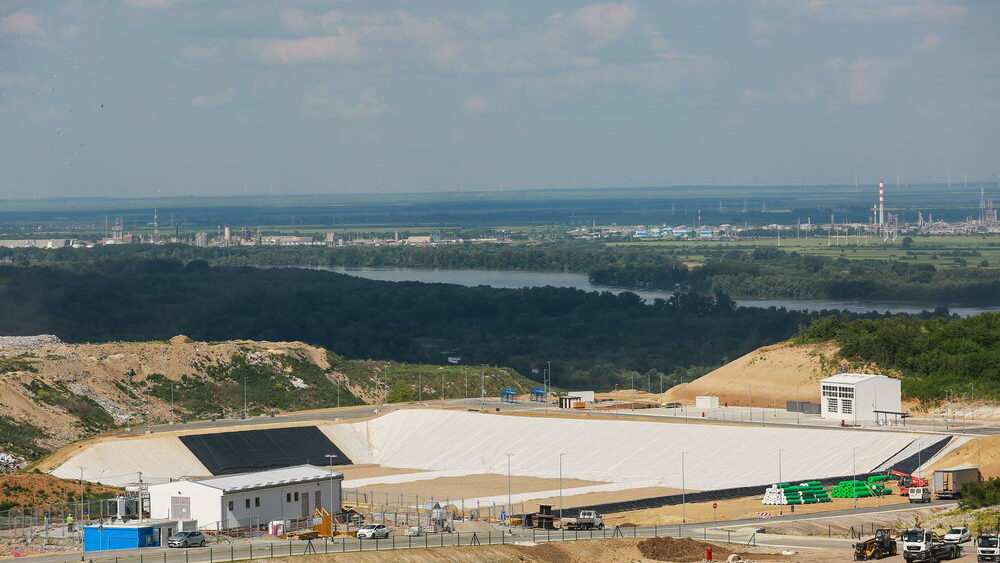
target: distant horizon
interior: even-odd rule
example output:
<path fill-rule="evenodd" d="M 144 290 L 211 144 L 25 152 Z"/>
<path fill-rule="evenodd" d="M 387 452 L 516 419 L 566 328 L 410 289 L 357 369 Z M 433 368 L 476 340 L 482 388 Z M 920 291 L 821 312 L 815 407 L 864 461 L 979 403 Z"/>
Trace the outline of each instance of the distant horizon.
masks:
<path fill-rule="evenodd" d="M 277 200 L 285 198 L 334 197 L 428 196 L 473 194 L 480 195 L 497 195 L 555 192 L 562 193 L 578 193 L 642 191 L 667 191 L 677 189 L 695 189 L 720 190 L 740 188 L 808 189 L 823 188 L 855 188 L 855 183 L 823 183 L 819 184 L 683 184 L 661 185 L 561 187 L 557 186 L 525 188 L 467 188 L 463 190 L 414 190 L 392 191 L 297 192 L 272 194 L 264 193 L 175 194 L 163 195 L 133 195 L 129 196 L 109 195 L 51 196 L 29 197 L 0 197 L 2 202 L 89 201 L 164 201 L 186 199 L 210 200 L 215 199 L 254 199 Z M 969 180 L 966 184 L 952 181 L 950 185 L 953 193 L 957 185 L 963 189 L 978 191 L 980 187 L 990 190 L 1000 190 L 1000 177 L 994 180 Z M 906 182 L 897 187 L 893 181 L 883 178 L 886 183 L 886 190 L 913 188 L 948 187 L 949 183 L 940 181 Z M 867 189 L 876 190 L 878 180 L 868 183 L 857 183 L 859 193 Z"/>

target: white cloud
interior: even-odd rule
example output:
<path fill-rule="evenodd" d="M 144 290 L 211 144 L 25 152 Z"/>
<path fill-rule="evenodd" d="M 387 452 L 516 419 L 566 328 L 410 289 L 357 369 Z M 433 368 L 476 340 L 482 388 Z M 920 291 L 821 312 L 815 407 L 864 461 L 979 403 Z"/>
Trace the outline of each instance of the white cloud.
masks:
<path fill-rule="evenodd" d="M 467 98 L 462 109 L 466 113 L 479 114 L 496 112 L 504 109 L 508 106 L 504 102 L 483 96 L 472 96 Z"/>
<path fill-rule="evenodd" d="M 931 33 L 924 38 L 918 45 L 914 46 L 914 50 L 920 52 L 927 52 L 935 50 L 941 45 L 941 37 L 933 33 Z"/>
<path fill-rule="evenodd" d="M 194 63 L 216 63 L 223 60 L 223 53 L 220 46 L 209 46 L 187 45 L 180 48 L 178 52 L 182 61 Z"/>
<path fill-rule="evenodd" d="M 873 104 L 881 101 L 892 71 L 897 65 L 894 61 L 877 59 L 865 59 L 850 61 L 831 59 L 818 64 L 797 69 L 790 75 L 778 80 L 772 89 L 746 89 L 739 94 L 743 104 L 820 104 L 827 111 L 838 111 L 847 106 L 853 106 Z"/>
<path fill-rule="evenodd" d="M 235 96 L 235 90 L 231 85 L 223 92 L 214 93 L 208 94 L 198 95 L 192 98 L 190 102 L 191 107 L 202 108 L 213 106 L 224 105 L 232 102 Z"/>
<path fill-rule="evenodd" d="M 848 100 L 853 104 L 860 105 L 875 103 L 881 101 L 884 89 L 890 73 L 894 65 L 891 61 L 872 59 L 854 61 L 847 66 L 847 74 L 849 82 Z"/>
<path fill-rule="evenodd" d="M 810 16 L 831 21 L 874 21 L 916 19 L 936 21 L 953 21 L 963 18 L 967 12 L 967 8 L 950 0 L 810 0 L 804 4 Z"/>
<path fill-rule="evenodd" d="M 359 41 L 360 37 L 356 32 L 348 28 L 341 28 L 340 33 L 336 35 L 313 36 L 296 39 L 261 39 L 249 40 L 246 44 L 251 54 L 261 62 L 268 64 L 295 64 L 322 61 L 355 61 L 361 58 L 362 50 Z"/>
<path fill-rule="evenodd" d="M 123 5 L 134 8 L 147 9 L 164 9 L 172 7 L 173 5 L 189 0 L 123 0 Z"/>
<path fill-rule="evenodd" d="M 45 34 L 41 24 L 41 18 L 34 14 L 25 10 L 5 14 L 0 20 L 0 36 L 12 36 L 16 37 L 37 36 L 41 36 Z"/>
<path fill-rule="evenodd" d="M 554 14 L 549 18 L 549 22 L 556 25 L 566 22 L 587 34 L 596 45 L 604 45 L 612 42 L 625 30 L 638 21 L 638 11 L 632 2 L 624 2 L 595 4 L 583 7 L 569 14 L 561 12 Z"/>
<path fill-rule="evenodd" d="M 303 116 L 311 118 L 329 118 L 333 117 L 348 118 L 367 118 L 380 116 L 392 112 L 395 108 L 384 99 L 380 94 L 373 90 L 363 90 L 356 99 L 348 100 L 337 98 L 331 95 L 328 88 L 321 88 L 306 94 L 303 100 Z"/>

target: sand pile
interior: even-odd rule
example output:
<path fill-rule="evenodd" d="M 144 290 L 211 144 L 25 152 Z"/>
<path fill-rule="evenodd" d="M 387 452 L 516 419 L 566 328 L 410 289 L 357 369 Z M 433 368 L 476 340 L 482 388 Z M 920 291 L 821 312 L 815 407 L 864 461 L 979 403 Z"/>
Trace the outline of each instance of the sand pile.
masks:
<path fill-rule="evenodd" d="M 755 406 L 771 406 L 771 401 L 777 399 L 782 406 L 784 400 L 819 401 L 819 380 L 837 372 L 836 347 L 830 343 L 796 346 L 786 342 L 757 349 L 691 382 L 673 387 L 660 397 L 663 402 L 675 401 L 689 404 L 694 403 L 696 396 L 718 396 L 720 400 L 734 406 L 749 406 L 752 398 Z"/>

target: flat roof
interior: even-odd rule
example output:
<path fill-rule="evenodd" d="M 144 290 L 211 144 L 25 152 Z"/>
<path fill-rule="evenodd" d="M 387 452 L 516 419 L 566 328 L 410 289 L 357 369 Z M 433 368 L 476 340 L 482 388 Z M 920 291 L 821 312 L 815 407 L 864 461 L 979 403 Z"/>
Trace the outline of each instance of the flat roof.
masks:
<path fill-rule="evenodd" d="M 194 480 L 192 482 L 222 490 L 227 493 L 244 490 L 267 488 L 326 479 L 342 479 L 344 474 L 309 464 L 293 466 L 256 472 Z"/>
<path fill-rule="evenodd" d="M 877 378 L 882 378 L 891 379 L 884 375 L 874 374 L 840 373 L 821 380 L 821 383 L 853 384 L 870 379 Z"/>
<path fill-rule="evenodd" d="M 970 465 L 959 465 L 954 467 L 938 469 L 935 471 L 942 472 L 951 472 L 969 470 L 978 470 L 978 467 Z"/>

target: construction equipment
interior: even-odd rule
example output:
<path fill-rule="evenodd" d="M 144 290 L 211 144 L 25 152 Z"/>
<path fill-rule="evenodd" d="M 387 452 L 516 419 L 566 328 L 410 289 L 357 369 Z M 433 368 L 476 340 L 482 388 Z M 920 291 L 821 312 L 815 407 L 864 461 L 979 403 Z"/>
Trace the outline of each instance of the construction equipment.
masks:
<path fill-rule="evenodd" d="M 908 562 L 927 562 L 934 563 L 938 561 L 955 559 L 961 556 L 962 549 L 959 544 L 949 543 L 944 543 L 933 531 L 925 529 L 912 529 L 902 533 L 903 553 L 904 560 Z"/>
<path fill-rule="evenodd" d="M 604 524 L 603 520 L 597 512 L 593 510 L 581 510 L 577 518 L 560 518 L 560 527 L 566 529 L 575 530 L 604 529 Z"/>
<path fill-rule="evenodd" d="M 897 546 L 896 541 L 892 538 L 890 529 L 878 529 L 875 533 L 874 537 L 865 541 L 855 544 L 855 548 L 854 561 L 864 561 L 868 560 L 894 556 L 897 554 Z"/>
<path fill-rule="evenodd" d="M 900 496 L 908 496 L 908 489 L 911 487 L 927 487 L 929 484 L 928 480 L 920 477 L 894 470 L 888 470 L 887 475 L 891 477 L 895 477 L 898 483 Z"/>

